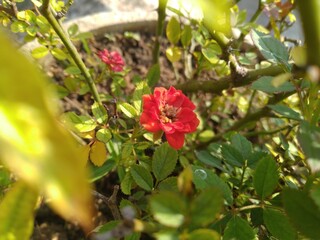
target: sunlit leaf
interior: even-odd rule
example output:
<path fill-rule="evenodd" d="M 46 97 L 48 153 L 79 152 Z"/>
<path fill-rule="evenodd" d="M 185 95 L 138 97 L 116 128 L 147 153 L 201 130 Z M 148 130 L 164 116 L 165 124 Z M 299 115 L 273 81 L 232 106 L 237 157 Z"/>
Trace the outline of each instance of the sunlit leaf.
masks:
<path fill-rule="evenodd" d="M 56 119 L 56 109 L 52 97 L 52 93 L 48 88 L 48 84 L 37 71 L 36 68 L 11 47 L 9 43 L 0 36 L 0 44 L 1 48 L 0 61 L 0 73 L 1 77 L 0 86 L 0 143 L 1 147 L 0 156 L 3 163 L 21 179 L 23 179 L 35 188 L 41 190 L 50 200 L 50 204 L 59 213 L 67 219 L 75 219 L 84 226 L 89 227 L 91 223 L 90 209 L 91 199 L 90 191 L 85 170 L 79 160 L 80 156 L 75 143 L 71 136 Z"/>
<path fill-rule="evenodd" d="M 105 143 L 99 141 L 95 141 L 92 145 L 91 147 L 90 154 L 90 159 L 93 164 L 98 167 L 103 165 L 107 159 L 107 152 Z"/>
<path fill-rule="evenodd" d="M 129 118 L 133 118 L 137 116 L 137 112 L 135 108 L 131 105 L 129 103 L 123 102 L 125 103 L 119 103 L 119 105 L 118 105 L 121 111 Z"/>
<path fill-rule="evenodd" d="M 166 55 L 170 62 L 176 62 L 180 60 L 182 55 L 182 52 L 180 48 L 176 47 L 168 47 L 166 51 Z"/>
<path fill-rule="evenodd" d="M 91 106 L 91 108 L 92 112 L 97 121 L 97 122 L 101 124 L 106 122 L 108 118 L 108 114 L 106 109 L 102 106 L 96 102 Z"/>
<path fill-rule="evenodd" d="M 14 185 L 5 196 L 5 198 L 1 201 L 0 206 L 0 239 L 7 240 L 29 240 L 32 233 L 34 222 L 34 211 L 38 196 L 37 191 L 36 191 L 23 182 L 19 182 Z"/>
<path fill-rule="evenodd" d="M 180 24 L 176 17 L 173 16 L 169 21 L 166 30 L 166 32 L 168 40 L 173 44 L 175 44 L 179 41 L 180 37 L 181 27 L 180 29 Z"/>
<path fill-rule="evenodd" d="M 162 224 L 166 226 L 174 227 L 178 227 L 182 224 L 184 220 L 184 216 L 186 209 L 186 204 L 184 200 L 175 193 L 171 192 L 162 192 L 158 194 L 151 196 L 150 201 L 150 203 L 151 211 L 154 216 L 154 218 Z"/>
<path fill-rule="evenodd" d="M 149 70 L 147 74 L 147 82 L 149 87 L 152 87 L 157 84 L 160 78 L 160 66 L 158 63 L 153 65 L 152 66 Z"/>
<path fill-rule="evenodd" d="M 48 48 L 44 46 L 39 46 L 41 47 L 38 47 L 32 50 L 31 53 L 32 56 L 37 59 L 40 58 L 44 57 L 49 53 L 49 49 Z"/>

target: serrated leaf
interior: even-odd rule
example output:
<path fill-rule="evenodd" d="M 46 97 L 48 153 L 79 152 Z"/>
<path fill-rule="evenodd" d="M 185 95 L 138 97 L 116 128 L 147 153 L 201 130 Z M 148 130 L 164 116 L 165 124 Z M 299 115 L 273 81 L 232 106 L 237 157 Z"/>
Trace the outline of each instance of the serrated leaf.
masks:
<path fill-rule="evenodd" d="M 210 229 L 199 229 L 192 231 L 189 235 L 189 240 L 219 240 L 221 239 L 219 234 L 215 231 Z"/>
<path fill-rule="evenodd" d="M 114 167 L 115 169 L 116 164 L 114 160 L 110 159 L 108 159 L 103 165 L 98 167 L 99 166 L 91 166 L 91 171 L 90 182 L 94 182 L 99 179 L 108 174 Z"/>
<path fill-rule="evenodd" d="M 132 97 L 133 104 L 139 114 L 141 113 L 142 103 L 142 96 L 151 93 L 151 91 L 149 87 L 145 81 L 141 81 L 143 82 L 138 83 L 133 94 L 133 99 Z"/>
<path fill-rule="evenodd" d="M 281 42 L 270 35 L 267 35 L 258 31 L 252 30 L 251 35 L 253 41 L 255 45 L 266 59 L 267 60 L 274 63 L 279 63 L 284 65 L 289 71 L 290 67 L 288 63 L 289 57 L 289 56 L 288 52 L 286 48 Z"/>
<path fill-rule="evenodd" d="M 152 66 L 149 70 L 146 77 L 147 79 L 148 86 L 151 87 L 155 86 L 158 82 L 160 78 L 160 66 L 158 63 L 153 65 Z"/>
<path fill-rule="evenodd" d="M 64 60 L 67 59 L 68 56 L 67 55 L 62 49 L 58 48 L 54 48 L 51 50 L 51 54 L 56 58 L 60 60 Z"/>
<path fill-rule="evenodd" d="M 82 115 L 79 116 L 73 112 L 67 112 L 62 115 L 62 120 L 65 124 L 69 125 L 77 131 L 81 133 L 85 132 L 89 132 L 95 129 L 97 125 L 95 122 L 91 117 Z"/>
<path fill-rule="evenodd" d="M 144 189 L 148 191 L 151 191 L 153 187 L 153 179 L 151 173 L 145 168 L 139 165 L 134 165 L 130 167 L 130 172 L 134 180 L 137 184 L 139 186 Z"/>
<path fill-rule="evenodd" d="M 39 46 L 41 47 L 38 47 L 32 50 L 31 53 L 32 56 L 37 59 L 45 57 L 49 52 L 48 48 L 44 46 Z"/>
<path fill-rule="evenodd" d="M 231 165 L 233 166 L 240 167 L 244 165 L 245 160 L 242 155 L 236 148 L 232 146 L 227 144 L 223 144 L 221 150 L 222 155 L 225 161 Z"/>
<path fill-rule="evenodd" d="M 30 239 L 32 233 L 34 222 L 34 212 L 35 206 L 37 202 L 38 196 L 37 191 L 31 188 L 26 184 L 22 182 L 18 182 L 8 191 L 3 199 L 0 204 L 0 239 L 6 240 L 13 239 L 26 240 Z"/>
<path fill-rule="evenodd" d="M 286 82 L 280 86 L 276 87 L 272 84 L 273 78 L 274 77 L 267 76 L 263 76 L 257 80 L 251 85 L 251 89 L 262 91 L 268 93 L 288 92 L 294 91 L 295 90 L 295 86 L 290 82 Z"/>
<path fill-rule="evenodd" d="M 101 124 L 106 123 L 106 122 L 108 118 L 108 114 L 106 109 L 98 103 L 96 102 L 94 102 L 94 103 L 91 107 L 92 112 L 94 116 L 97 121 L 97 122 Z"/>
<path fill-rule="evenodd" d="M 248 222 L 241 218 L 237 216 L 235 216 L 231 218 L 231 219 L 228 223 L 224 233 L 223 240 L 236 240 L 234 239 L 241 240 L 255 240 L 256 238 L 255 234 Z"/>
<path fill-rule="evenodd" d="M 124 194 L 129 195 L 131 194 L 131 187 L 134 180 L 133 179 L 130 173 L 131 172 L 127 172 L 125 176 L 121 182 L 120 186 L 121 188 L 121 190 Z"/>
<path fill-rule="evenodd" d="M 175 177 L 169 177 L 160 182 L 157 188 L 158 189 L 162 191 L 167 191 L 178 192 L 177 179 L 179 178 Z"/>
<path fill-rule="evenodd" d="M 297 239 L 297 234 L 295 230 L 291 225 L 286 215 L 280 211 L 275 209 L 267 208 L 263 210 L 263 216 L 264 222 L 268 230 L 272 235 L 278 239 L 285 240 L 293 240 Z"/>
<path fill-rule="evenodd" d="M 121 111 L 129 118 L 133 118 L 137 116 L 137 112 L 135 108 L 131 105 L 129 103 L 123 102 L 125 103 L 119 103 L 119 105 L 118 105 Z"/>
<path fill-rule="evenodd" d="M 178 157 L 178 155 L 177 151 L 171 148 L 168 143 L 165 143 L 158 147 L 154 153 L 153 157 L 152 166 L 152 170 L 157 180 L 160 181 L 164 179 L 170 175 L 174 169 L 176 165 Z"/>
<path fill-rule="evenodd" d="M 286 106 L 281 104 L 277 104 L 279 105 L 268 105 L 268 107 L 272 109 L 274 111 L 280 115 L 285 117 L 291 119 L 299 121 L 303 120 L 301 114 Z"/>
<path fill-rule="evenodd" d="M 223 52 L 222 51 L 220 47 L 215 41 L 211 41 L 210 43 L 203 47 L 201 51 L 204 56 L 210 63 L 215 64 L 221 59 L 217 56 L 219 55 Z"/>
<path fill-rule="evenodd" d="M 179 227 L 184 221 L 184 216 L 186 209 L 186 204 L 184 200 L 175 193 L 171 192 L 160 192 L 159 194 L 151 196 L 149 201 L 152 214 L 153 214 L 154 218 L 162 224 L 166 226 L 173 227 Z"/>
<path fill-rule="evenodd" d="M 180 60 L 182 55 L 182 52 L 180 48 L 178 47 L 170 47 L 166 49 L 166 56 L 169 60 L 169 61 L 173 63 L 174 62 L 176 62 Z"/>
<path fill-rule="evenodd" d="M 96 136 L 97 139 L 102 142 L 107 143 L 109 142 L 112 137 L 112 135 L 110 131 L 111 130 L 105 129 L 99 129 L 101 130 L 97 131 Z"/>
<path fill-rule="evenodd" d="M 239 134 L 236 134 L 231 137 L 231 142 L 232 146 L 234 146 L 242 155 L 245 160 L 248 160 L 252 153 L 253 148 L 252 147 L 252 143 L 246 139 L 246 138 Z"/>
<path fill-rule="evenodd" d="M 191 44 L 192 36 L 192 29 L 190 25 L 185 25 L 182 31 L 181 36 L 181 41 L 182 45 L 186 48 L 187 47 Z"/>
<path fill-rule="evenodd" d="M 297 136 L 298 138 L 299 143 L 303 151 L 307 158 L 308 163 L 312 171 L 315 172 L 320 170 L 320 128 L 309 123 L 305 121 L 301 121 L 300 128 Z"/>
<path fill-rule="evenodd" d="M 191 220 L 191 224 L 193 227 L 200 226 L 205 226 L 214 221 L 217 216 L 218 213 L 222 210 L 223 202 L 223 198 L 220 190 L 216 188 L 210 187 L 209 188 L 203 189 L 198 196 L 195 197 L 191 204 L 190 210 Z"/>
<path fill-rule="evenodd" d="M 180 37 L 181 27 L 180 29 L 180 24 L 176 17 L 172 16 L 167 25 L 166 32 L 167 37 L 169 41 L 173 44 L 175 44 L 179 41 Z"/>
<path fill-rule="evenodd" d="M 81 74 L 81 70 L 76 66 L 70 66 L 64 70 L 65 72 L 65 73 L 73 75 L 77 75 Z"/>
<path fill-rule="evenodd" d="M 92 145 L 91 147 L 90 154 L 89 156 L 91 161 L 94 165 L 99 167 L 101 166 L 106 162 L 107 158 L 107 152 L 105 143 L 99 141 L 95 141 Z"/>
<path fill-rule="evenodd" d="M 312 199 L 309 196 L 307 192 L 294 189 L 287 188 L 283 190 L 283 200 L 284 208 L 289 218 L 293 224 L 295 228 L 301 232 L 302 234 L 311 239 L 320 239 L 320 227 L 319 229 L 320 221 L 320 213 L 319 209 Z"/>
<path fill-rule="evenodd" d="M 195 154 L 198 160 L 207 165 L 217 168 L 222 171 L 224 172 L 227 170 L 223 167 L 222 162 L 222 160 L 216 157 L 211 154 L 206 150 L 201 150 L 199 151 L 195 151 Z"/>
<path fill-rule="evenodd" d="M 278 184 L 279 176 L 278 167 L 275 161 L 271 156 L 268 156 L 262 159 L 261 159 L 257 165 L 255 172 L 253 176 L 253 184 L 255 189 L 257 193 L 261 199 L 265 199 L 267 197 L 272 194 Z"/>
<path fill-rule="evenodd" d="M 213 172 L 207 169 L 204 169 L 200 167 L 196 166 L 192 166 L 193 176 L 193 181 L 197 189 L 205 189 L 209 187 L 214 187 L 220 190 L 223 194 L 223 196 L 227 203 L 231 205 L 233 202 L 233 196 L 231 190 L 225 181 L 224 181 L 217 175 Z"/>

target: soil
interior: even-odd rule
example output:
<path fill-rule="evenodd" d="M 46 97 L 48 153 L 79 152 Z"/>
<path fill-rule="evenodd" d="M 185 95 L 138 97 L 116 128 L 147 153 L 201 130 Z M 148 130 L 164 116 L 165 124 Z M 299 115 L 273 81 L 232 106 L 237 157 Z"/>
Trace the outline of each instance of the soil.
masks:
<path fill-rule="evenodd" d="M 127 67 L 131 68 L 130 72 L 125 76 L 126 86 L 123 90 L 126 94 L 131 94 L 134 89 L 132 81 L 136 75 L 145 78 L 149 69 L 152 64 L 152 51 L 155 37 L 151 34 L 143 32 L 134 34 L 135 37 L 125 37 L 122 33 L 117 33 L 111 36 L 105 37 L 95 37 L 89 41 L 90 50 L 94 53 L 106 48 L 110 51 L 118 51 L 124 58 Z M 34 240 L 77 240 L 86 238 L 80 227 L 75 224 L 65 221 L 57 215 L 47 206 L 43 205 L 36 213 L 34 232 L 32 238 Z M 172 65 L 163 54 L 169 44 L 164 38 L 161 42 L 160 67 L 161 65 L 160 85 L 172 85 L 186 81 L 183 74 L 183 67 L 181 62 L 175 63 L 175 71 Z M 88 109 L 92 102 L 90 95 L 69 94 L 67 98 L 62 99 L 62 105 L 63 111 L 71 111 L 81 112 L 81 109 Z M 111 196 L 115 185 L 119 185 L 118 179 L 116 173 L 111 173 L 94 183 L 97 192 L 107 197 Z M 93 220 L 96 226 L 100 225 L 114 219 L 107 205 L 102 199 L 96 198 L 95 205 L 97 214 Z M 66 76 L 64 72 L 64 63 L 54 61 L 50 67 L 48 74 L 57 82 L 61 84 Z M 87 58 L 83 46 L 81 44 L 77 47 L 87 65 L 93 65 Z M 106 92 L 110 84 L 107 80 L 107 83 L 102 83 L 97 87 L 100 93 Z M 211 73 L 205 72 L 201 76 L 204 80 L 210 77 Z M 118 194 L 119 201 L 122 198 L 120 190 Z M 141 239 L 150 239 L 150 237 L 145 236 Z"/>

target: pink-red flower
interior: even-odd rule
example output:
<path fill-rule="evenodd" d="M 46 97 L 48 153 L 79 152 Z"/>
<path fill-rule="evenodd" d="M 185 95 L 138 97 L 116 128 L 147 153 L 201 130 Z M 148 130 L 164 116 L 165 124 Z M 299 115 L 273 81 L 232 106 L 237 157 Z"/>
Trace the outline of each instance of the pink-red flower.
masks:
<path fill-rule="evenodd" d="M 199 120 L 194 112 L 195 106 L 182 92 L 181 90 L 177 90 L 172 86 L 168 90 L 162 87 L 155 87 L 154 94 L 144 95 L 143 98 L 143 111 L 140 120 L 141 125 L 148 131 L 155 133 L 162 131 L 164 132 L 169 145 L 175 149 L 180 149 L 184 143 L 186 133 L 190 133 L 195 131 L 199 123 Z"/>
<path fill-rule="evenodd" d="M 98 52 L 98 57 L 107 65 L 109 69 L 115 72 L 119 72 L 123 71 L 124 65 L 125 65 L 124 61 L 122 57 L 118 52 L 114 51 L 109 52 L 107 49 L 105 49 L 103 50 Z"/>

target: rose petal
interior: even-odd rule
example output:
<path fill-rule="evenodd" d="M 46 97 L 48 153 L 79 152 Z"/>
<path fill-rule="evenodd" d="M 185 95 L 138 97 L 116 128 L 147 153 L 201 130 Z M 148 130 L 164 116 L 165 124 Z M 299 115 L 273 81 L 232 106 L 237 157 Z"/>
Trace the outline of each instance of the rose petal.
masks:
<path fill-rule="evenodd" d="M 160 130 L 161 130 L 161 128 L 157 119 L 150 117 L 151 115 L 145 112 L 143 112 L 140 118 L 140 124 L 148 131 L 152 132 L 156 132 Z"/>
<path fill-rule="evenodd" d="M 166 132 L 166 138 L 168 142 L 171 147 L 177 150 L 183 147 L 184 141 L 185 138 L 184 133 L 176 132 L 172 134 L 167 134 Z"/>

